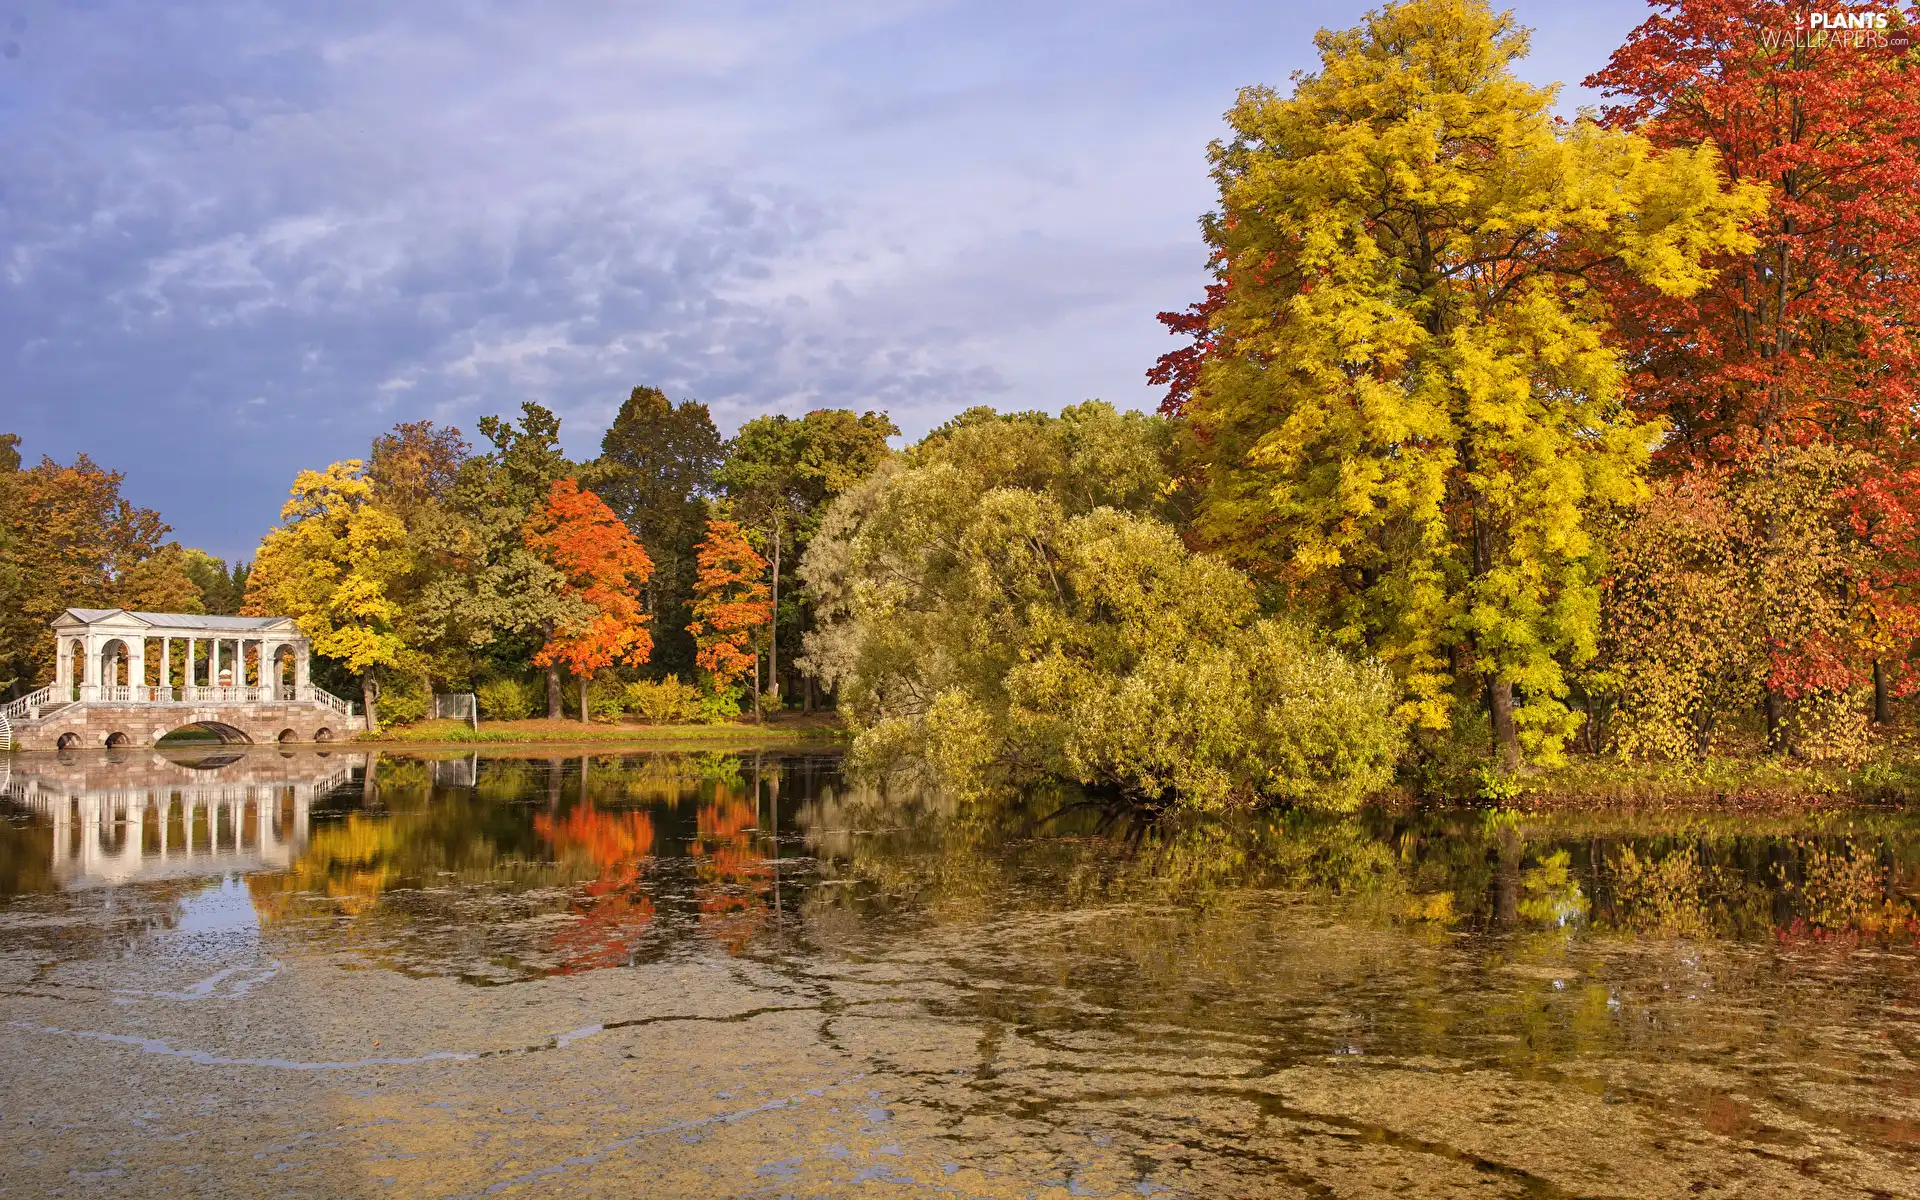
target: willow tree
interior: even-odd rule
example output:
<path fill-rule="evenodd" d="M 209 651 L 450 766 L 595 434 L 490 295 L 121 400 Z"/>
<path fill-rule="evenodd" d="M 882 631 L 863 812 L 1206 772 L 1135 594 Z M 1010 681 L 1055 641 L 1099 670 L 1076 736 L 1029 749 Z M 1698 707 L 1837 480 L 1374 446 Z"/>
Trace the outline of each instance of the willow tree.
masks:
<path fill-rule="evenodd" d="M 1555 760 L 1574 724 L 1564 669 L 1594 654 L 1598 560 L 1589 527 L 1596 508 L 1638 498 L 1646 459 L 1661 431 L 1623 408 L 1620 358 L 1607 339 L 1607 309 L 1588 278 L 1624 269 L 1669 294 L 1686 295 L 1711 282 L 1702 254 L 1751 244 L 1741 227 L 1765 202 L 1755 191 L 1725 188 L 1711 147 L 1659 153 L 1640 135 L 1554 119 L 1555 89 L 1521 82 L 1510 68 L 1526 52 L 1527 33 L 1476 0 L 1411 0 L 1371 13 L 1357 29 L 1319 33 L 1320 72 L 1298 76 L 1291 96 L 1248 87 L 1228 115 L 1234 138 L 1210 147 L 1221 207 L 1203 221 L 1216 275 L 1205 302 L 1165 320 L 1195 344 L 1162 360 L 1154 375 L 1174 387 L 1167 408 L 1186 417 L 1198 464 L 1197 533 L 1323 619 L 1343 642 L 1373 650 L 1407 685 L 1404 716 L 1431 729 L 1448 725 L 1456 681 L 1481 680 L 1501 761 Z"/>

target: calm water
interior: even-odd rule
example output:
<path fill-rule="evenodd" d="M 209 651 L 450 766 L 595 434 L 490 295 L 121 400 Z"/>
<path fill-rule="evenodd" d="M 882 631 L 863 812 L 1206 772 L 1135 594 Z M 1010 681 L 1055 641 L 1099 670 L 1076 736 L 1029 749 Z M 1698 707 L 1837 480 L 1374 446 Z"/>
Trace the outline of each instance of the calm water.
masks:
<path fill-rule="evenodd" d="M 762 755 L 424 758 L 264 751 L 214 756 L 126 751 L 12 762 L 0 842 L 0 1192 L 8 1195 L 1255 1196 L 1908 1196 L 1920 1194 L 1920 978 L 1915 949 L 1920 823 L 1887 810 L 1760 820 L 1440 814 L 1147 825 L 1056 794 L 990 813 L 848 786 L 833 758 Z"/>

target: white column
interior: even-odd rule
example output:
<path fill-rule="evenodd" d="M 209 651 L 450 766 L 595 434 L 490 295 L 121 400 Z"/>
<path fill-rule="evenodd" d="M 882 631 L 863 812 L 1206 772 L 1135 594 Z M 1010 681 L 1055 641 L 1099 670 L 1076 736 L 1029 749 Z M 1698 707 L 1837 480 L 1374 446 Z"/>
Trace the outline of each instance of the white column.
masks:
<path fill-rule="evenodd" d="M 171 650 L 172 636 L 162 638 L 159 686 L 164 689 L 171 689 Z M 164 698 L 171 699 L 171 694 L 170 690 Z"/>
<path fill-rule="evenodd" d="M 98 653 L 97 640 L 93 634 L 89 633 L 82 638 L 83 670 L 83 681 L 81 691 L 81 700 L 97 700 L 99 696 L 100 677 L 102 673 Z"/>
<path fill-rule="evenodd" d="M 146 636 L 140 635 L 128 640 L 129 667 L 128 672 L 128 684 L 130 688 L 139 688 L 145 686 L 145 664 Z"/>
<path fill-rule="evenodd" d="M 208 687 L 213 688 L 219 687 L 219 657 L 222 639 L 217 636 L 209 640 L 209 654 Z"/>

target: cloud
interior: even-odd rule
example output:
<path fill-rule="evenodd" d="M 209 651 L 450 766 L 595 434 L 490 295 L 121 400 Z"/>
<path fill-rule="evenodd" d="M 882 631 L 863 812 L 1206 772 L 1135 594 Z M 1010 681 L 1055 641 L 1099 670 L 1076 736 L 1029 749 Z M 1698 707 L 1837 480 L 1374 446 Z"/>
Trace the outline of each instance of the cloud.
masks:
<path fill-rule="evenodd" d="M 643 381 L 710 402 L 726 427 L 762 410 L 883 406 L 912 434 L 975 402 L 1051 408 L 1093 395 L 1146 406 L 1143 371 L 1168 343 L 1151 317 L 1198 294 L 1203 256 L 1194 220 L 1210 203 L 1203 151 L 1236 87 L 1308 65 L 1312 27 L 1352 20 L 1361 4 L 1300 16 L 1282 6 L 991 3 L 645 4 L 455 0 L 286 6 L 247 0 L 0 0 L 0 35 L 20 49 L 0 65 L 0 424 L 62 458 L 81 450 L 127 472 L 134 497 L 161 510 L 186 540 L 228 555 L 249 553 L 297 468 L 362 453 L 370 436 L 398 420 L 425 417 L 462 424 L 535 398 L 563 414 L 569 450 L 587 455 L 627 389 Z"/>

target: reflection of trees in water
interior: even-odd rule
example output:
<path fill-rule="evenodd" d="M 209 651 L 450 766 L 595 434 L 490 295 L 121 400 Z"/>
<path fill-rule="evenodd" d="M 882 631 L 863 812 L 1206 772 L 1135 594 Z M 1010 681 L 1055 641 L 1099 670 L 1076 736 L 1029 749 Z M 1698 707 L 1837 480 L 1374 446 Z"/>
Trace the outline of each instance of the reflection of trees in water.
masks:
<path fill-rule="evenodd" d="M 827 875 L 842 884 L 808 899 L 812 908 L 913 908 L 941 921 L 1001 910 L 1147 902 L 1203 910 L 1249 891 L 1309 892 L 1350 915 L 1397 925 L 1516 931 L 1585 927 L 1598 934 L 1747 938 L 1765 936 L 1797 920 L 1827 930 L 1906 934 L 1917 918 L 1909 895 L 1920 876 L 1920 829 L 1905 815 L 1881 815 L 1867 828 L 1827 832 L 1816 813 L 1805 836 L 1794 836 L 1791 824 L 1757 835 L 1739 822 L 1626 815 L 1598 828 L 1592 820 L 1469 810 L 1367 812 L 1348 817 L 1296 812 L 1227 819 L 1154 819 L 1055 796 L 940 806 L 917 796 L 894 799 L 874 788 L 825 793 L 801 811 L 800 822 Z"/>
<path fill-rule="evenodd" d="M 759 820 L 754 810 L 739 793 L 724 791 L 697 812 L 697 837 L 689 846 L 697 879 L 696 894 L 702 930 L 738 955 L 772 915 L 774 868 L 754 843 Z"/>
<path fill-rule="evenodd" d="M 601 810 L 583 802 L 561 818 L 539 813 L 534 820 L 535 831 L 552 844 L 557 855 L 564 860 L 583 859 L 599 868 L 599 873 L 573 902 L 570 910 L 578 919 L 554 935 L 550 946 L 561 958 L 560 974 L 627 964 L 634 947 L 652 923 L 655 911 L 652 897 L 640 889 L 643 872 L 654 851 L 655 831 L 650 815 L 637 811 Z"/>

